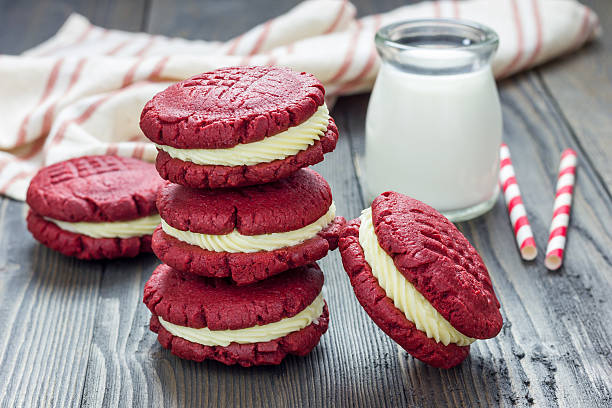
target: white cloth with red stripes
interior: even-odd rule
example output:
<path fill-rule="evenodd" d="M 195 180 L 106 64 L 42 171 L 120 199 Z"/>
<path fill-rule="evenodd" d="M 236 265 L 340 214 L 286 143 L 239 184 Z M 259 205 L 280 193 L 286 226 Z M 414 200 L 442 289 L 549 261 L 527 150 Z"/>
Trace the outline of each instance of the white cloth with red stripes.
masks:
<path fill-rule="evenodd" d="M 597 35 L 600 29 L 597 17 L 590 9 L 573 0 L 480 0 L 424 2 L 399 8 L 389 12 L 357 19 L 355 7 L 350 2 L 334 0 L 311 0 L 303 2 L 287 13 L 264 23 L 227 42 L 191 41 L 141 33 L 131 33 L 94 26 L 82 16 L 73 14 L 52 38 L 19 56 L 0 55 L 0 112 L 0 193 L 23 201 L 30 179 L 41 166 L 82 155 L 108 153 L 154 160 L 157 151 L 144 137 L 138 126 L 140 112 L 146 101 L 171 83 L 218 67 L 236 65 L 281 65 L 315 74 L 324 84 L 330 97 L 371 90 L 379 64 L 373 40 L 374 33 L 380 26 L 406 19 L 432 17 L 462 18 L 480 22 L 498 31 L 500 46 L 493 62 L 494 73 L 500 78 L 542 63 L 562 54 L 573 51 Z"/>

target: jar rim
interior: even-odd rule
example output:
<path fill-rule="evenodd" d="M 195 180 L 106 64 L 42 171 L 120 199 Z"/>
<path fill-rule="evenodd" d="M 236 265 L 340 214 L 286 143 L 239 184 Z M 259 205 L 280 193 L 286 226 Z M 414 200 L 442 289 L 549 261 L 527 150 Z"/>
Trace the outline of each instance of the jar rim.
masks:
<path fill-rule="evenodd" d="M 442 51 L 450 49 L 460 49 L 468 51 L 473 50 L 492 49 L 496 49 L 499 43 L 499 39 L 498 35 L 494 30 L 487 26 L 471 20 L 446 18 L 428 18 L 426 19 L 412 19 L 396 22 L 382 27 L 376 32 L 375 39 L 376 44 L 387 46 L 401 50 L 405 50 L 426 49 L 434 51 L 438 50 Z M 401 30 L 405 30 L 404 35 L 411 32 L 417 33 L 417 30 L 430 29 L 439 29 L 441 28 L 452 29 L 478 35 L 477 41 L 472 41 L 468 44 L 463 44 L 452 47 L 447 47 L 443 48 L 411 45 L 399 42 L 397 38 L 393 38 L 394 34 Z"/>

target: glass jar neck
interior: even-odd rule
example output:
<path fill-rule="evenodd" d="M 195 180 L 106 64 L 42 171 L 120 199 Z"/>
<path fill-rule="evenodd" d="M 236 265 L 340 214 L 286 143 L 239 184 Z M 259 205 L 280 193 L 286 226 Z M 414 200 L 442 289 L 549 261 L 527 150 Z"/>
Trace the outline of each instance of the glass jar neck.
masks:
<path fill-rule="evenodd" d="M 381 28 L 376 34 L 375 39 L 377 50 L 383 61 L 403 71 L 417 74 L 432 75 L 449 75 L 473 72 L 481 69 L 489 65 L 492 57 L 498 46 L 498 36 L 493 30 L 477 23 L 461 20 L 439 19 L 422 19 L 395 23 Z"/>

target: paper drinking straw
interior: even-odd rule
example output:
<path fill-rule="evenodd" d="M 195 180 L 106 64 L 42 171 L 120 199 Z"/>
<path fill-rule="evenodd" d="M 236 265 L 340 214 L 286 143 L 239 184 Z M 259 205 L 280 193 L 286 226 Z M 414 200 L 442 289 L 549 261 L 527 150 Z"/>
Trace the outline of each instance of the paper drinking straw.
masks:
<path fill-rule="evenodd" d="M 571 149 L 566 149 L 562 154 L 559 169 L 559 173 L 556 188 L 556 195 L 553 210 L 553 214 L 546 253 L 545 264 L 548 269 L 553 270 L 557 269 L 562 265 L 568 225 L 575 181 L 575 176 L 577 161 L 577 154 Z"/>
<path fill-rule="evenodd" d="M 526 260 L 534 260 L 537 254 L 537 249 L 533 235 L 522 200 L 520 190 L 516 180 L 509 149 L 506 144 L 502 144 L 500 151 L 500 170 L 499 177 L 512 226 L 514 230 L 515 238 L 522 258 Z"/>

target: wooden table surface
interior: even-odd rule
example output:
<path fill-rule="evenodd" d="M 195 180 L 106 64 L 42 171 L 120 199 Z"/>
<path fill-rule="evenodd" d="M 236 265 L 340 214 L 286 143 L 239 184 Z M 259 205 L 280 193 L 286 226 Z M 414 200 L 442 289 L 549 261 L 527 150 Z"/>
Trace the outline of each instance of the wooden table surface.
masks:
<path fill-rule="evenodd" d="M 500 83 L 505 141 L 509 144 L 540 253 L 535 262 L 522 262 L 515 247 L 512 231 L 501 196 L 492 212 L 476 220 L 458 225 L 486 261 L 502 308 L 505 325 L 496 339 L 475 342 L 467 361 L 448 371 L 431 368 L 411 358 L 375 326 L 355 299 L 336 251 L 319 263 L 326 274 L 325 294 L 330 306 L 331 324 L 318 347 L 306 358 L 289 357 L 281 366 L 251 368 L 229 367 L 213 362 L 197 363 L 180 360 L 161 348 L 148 328 L 149 312 L 141 302 L 143 285 L 158 262 L 154 256 L 107 262 L 83 262 L 62 256 L 37 244 L 25 229 L 23 203 L 3 198 L 0 202 L 0 402 L 4 407 L 25 406 L 348 406 L 612 406 L 612 284 L 612 137 L 612 1 L 589 0 L 606 30 L 600 40 L 577 53 Z M 96 25 L 192 38 L 224 40 L 291 8 L 296 1 L 282 3 L 272 0 L 247 1 L 169 2 L 154 0 L 124 1 L 0 1 L 0 53 L 16 54 L 52 36 L 72 10 L 85 15 Z M 364 206 L 355 170 L 355 158 L 362 154 L 367 95 L 340 98 L 332 113 L 339 125 L 341 137 L 335 152 L 316 168 L 330 181 L 340 215 L 354 219 Z M 576 149 L 580 159 L 565 265 L 559 272 L 546 271 L 542 254 L 550 220 L 559 155 L 566 146 Z M 389 10 L 402 2 L 398 1 L 355 0 L 360 15 Z"/>

